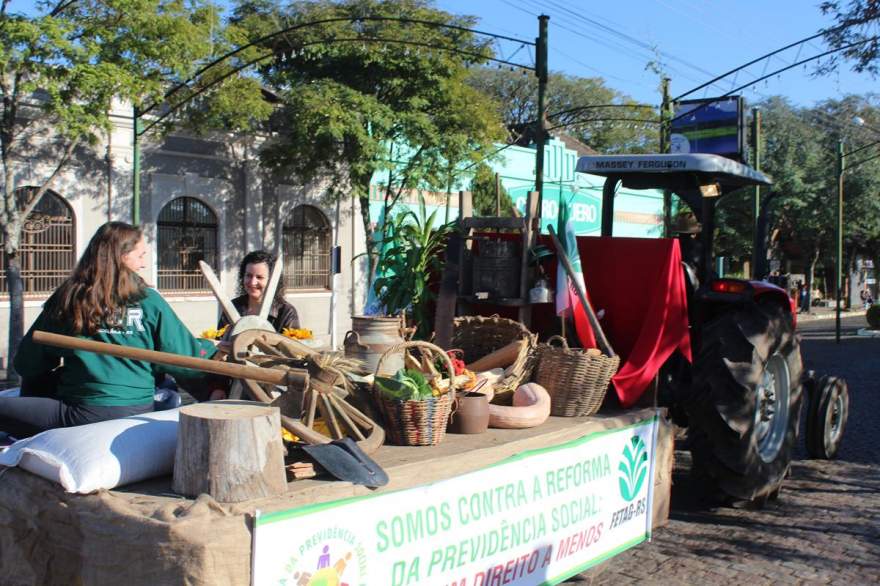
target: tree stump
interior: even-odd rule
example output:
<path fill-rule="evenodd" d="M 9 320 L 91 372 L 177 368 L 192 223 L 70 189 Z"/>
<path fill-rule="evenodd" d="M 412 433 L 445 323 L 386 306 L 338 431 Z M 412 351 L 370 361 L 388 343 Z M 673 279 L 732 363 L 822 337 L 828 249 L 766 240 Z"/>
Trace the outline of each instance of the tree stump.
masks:
<path fill-rule="evenodd" d="M 206 493 L 219 502 L 237 502 L 285 493 L 287 487 L 279 408 L 243 401 L 220 401 L 191 405 L 181 408 L 172 486 L 176 493 L 191 497 Z"/>

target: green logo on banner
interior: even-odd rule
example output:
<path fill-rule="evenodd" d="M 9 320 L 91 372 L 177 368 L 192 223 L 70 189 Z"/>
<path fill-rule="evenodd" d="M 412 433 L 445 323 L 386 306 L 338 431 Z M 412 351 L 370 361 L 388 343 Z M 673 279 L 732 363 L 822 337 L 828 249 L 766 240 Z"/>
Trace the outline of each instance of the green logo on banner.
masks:
<path fill-rule="evenodd" d="M 632 501 L 640 491 L 648 471 L 648 455 L 644 441 L 638 436 L 633 436 L 624 449 L 623 456 L 618 467 L 620 472 L 619 485 L 621 496 L 627 501 Z"/>

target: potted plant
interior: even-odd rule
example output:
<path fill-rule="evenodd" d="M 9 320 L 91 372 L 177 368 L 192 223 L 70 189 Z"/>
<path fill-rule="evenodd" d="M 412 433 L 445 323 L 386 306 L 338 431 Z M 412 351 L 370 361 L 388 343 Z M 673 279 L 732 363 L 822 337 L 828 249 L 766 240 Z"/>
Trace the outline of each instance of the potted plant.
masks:
<path fill-rule="evenodd" d="M 441 268 L 439 257 L 448 237 L 455 229 L 455 223 L 437 224 L 438 209 L 428 215 L 424 199 L 420 195 L 418 212 L 408 209 L 393 216 L 384 230 L 384 237 L 380 244 L 382 248 L 377 267 L 378 278 L 374 281 L 374 292 L 388 315 L 397 315 L 404 311 L 409 323 L 416 326 L 415 338 L 428 339 L 432 329 L 432 321 L 429 312 L 429 304 L 435 297 L 428 287 L 429 278 Z"/>

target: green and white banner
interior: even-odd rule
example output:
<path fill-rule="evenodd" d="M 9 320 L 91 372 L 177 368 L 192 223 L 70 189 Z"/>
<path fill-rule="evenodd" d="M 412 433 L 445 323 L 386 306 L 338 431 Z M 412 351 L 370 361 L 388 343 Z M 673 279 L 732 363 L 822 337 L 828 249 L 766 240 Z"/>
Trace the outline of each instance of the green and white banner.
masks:
<path fill-rule="evenodd" d="M 657 417 L 623 428 L 600 432 L 557 446 L 523 453 L 484 469 L 420 487 L 256 516 L 253 549 L 253 583 L 257 585 L 297 586 L 420 585 L 492 586 L 511 584 L 555 584 L 650 538 Z"/>

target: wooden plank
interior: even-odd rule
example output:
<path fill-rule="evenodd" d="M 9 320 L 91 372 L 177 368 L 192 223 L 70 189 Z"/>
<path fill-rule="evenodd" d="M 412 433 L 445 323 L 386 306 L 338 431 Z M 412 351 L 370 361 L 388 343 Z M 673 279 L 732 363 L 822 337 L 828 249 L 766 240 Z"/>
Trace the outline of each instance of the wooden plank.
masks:
<path fill-rule="evenodd" d="M 459 234 L 454 234 L 449 237 L 446 251 L 445 264 L 441 280 L 438 298 L 436 304 L 434 325 L 435 335 L 435 343 L 445 350 L 450 349 L 453 332 L 453 321 L 455 316 L 457 299 L 459 292 L 461 261 L 463 250 L 463 240 Z"/>
<path fill-rule="evenodd" d="M 497 217 L 473 217 L 462 220 L 461 224 L 464 229 L 489 229 L 493 228 L 498 229 L 525 229 L 526 223 L 525 218 Z"/>
<path fill-rule="evenodd" d="M 536 241 L 537 235 L 540 231 L 540 211 L 538 207 L 539 196 L 538 192 L 533 191 L 528 193 L 526 208 L 525 228 L 522 234 L 522 252 L 520 274 L 520 299 L 529 299 L 528 266 L 528 253 Z M 527 327 L 531 326 L 531 305 L 524 305 L 519 307 L 517 319 Z"/>

